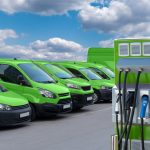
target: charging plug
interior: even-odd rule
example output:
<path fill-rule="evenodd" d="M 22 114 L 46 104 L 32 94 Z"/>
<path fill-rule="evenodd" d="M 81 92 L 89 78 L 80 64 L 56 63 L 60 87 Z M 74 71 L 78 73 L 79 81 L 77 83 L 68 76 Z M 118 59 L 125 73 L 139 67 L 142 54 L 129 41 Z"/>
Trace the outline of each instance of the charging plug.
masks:
<path fill-rule="evenodd" d="M 126 105 L 124 106 L 126 106 L 126 110 L 129 110 L 132 106 L 133 108 L 133 104 L 135 92 L 133 91 L 129 91 L 127 97 Z"/>
<path fill-rule="evenodd" d="M 118 114 L 119 114 L 119 104 L 120 103 L 116 102 L 115 109 L 115 113 Z"/>
<path fill-rule="evenodd" d="M 141 107 L 140 118 L 145 118 L 146 110 L 147 106 L 149 102 L 149 97 L 147 95 L 143 95 L 142 98 L 142 103 Z"/>

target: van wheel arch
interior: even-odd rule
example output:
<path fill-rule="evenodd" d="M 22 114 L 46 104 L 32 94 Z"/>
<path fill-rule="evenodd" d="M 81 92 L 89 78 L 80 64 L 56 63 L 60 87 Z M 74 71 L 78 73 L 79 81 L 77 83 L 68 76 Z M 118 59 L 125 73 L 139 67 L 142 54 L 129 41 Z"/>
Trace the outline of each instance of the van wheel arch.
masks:
<path fill-rule="evenodd" d="M 35 120 L 37 116 L 36 109 L 35 105 L 33 103 L 29 103 L 29 104 L 31 108 L 31 121 L 34 121 Z"/>
<path fill-rule="evenodd" d="M 94 96 L 98 98 L 95 100 L 94 99 L 94 103 L 97 103 L 101 101 L 101 93 L 99 92 L 95 89 L 94 90 Z"/>

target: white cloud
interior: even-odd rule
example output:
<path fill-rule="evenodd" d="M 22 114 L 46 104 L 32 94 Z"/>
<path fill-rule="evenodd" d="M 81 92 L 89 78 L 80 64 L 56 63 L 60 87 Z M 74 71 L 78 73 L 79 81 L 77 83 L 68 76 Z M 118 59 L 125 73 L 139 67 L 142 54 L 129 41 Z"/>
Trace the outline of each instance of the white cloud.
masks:
<path fill-rule="evenodd" d="M 99 43 L 98 43 L 100 47 L 111 48 L 109 47 L 114 47 L 114 39 L 110 39 L 106 40 L 99 41 Z M 132 36 L 126 36 L 125 39 L 150 39 L 150 36 L 142 36 L 138 35 L 134 35 Z"/>
<path fill-rule="evenodd" d="M 27 12 L 39 14 L 44 15 L 49 15 L 64 14 L 68 12 L 69 11 L 74 10 L 78 10 L 82 9 L 85 5 L 87 5 L 90 0 L 43 0 L 45 1 L 39 0 L 1 0 L 0 9 L 0 10 L 11 14 L 17 12 Z"/>
<path fill-rule="evenodd" d="M 0 40 L 1 42 L 5 40 L 5 39 L 12 38 L 17 38 L 18 37 L 14 30 L 8 29 L 3 29 L 5 30 L 0 30 Z"/>
<path fill-rule="evenodd" d="M 79 13 L 79 17 L 84 28 L 87 29 L 94 29 L 98 31 L 99 32 L 113 33 L 120 36 L 127 36 L 140 35 L 142 36 L 150 34 L 150 9 L 150 4 L 149 0 L 135 0 L 137 1 L 129 0 L 112 0 L 110 3 L 109 7 L 99 8 L 94 7 L 89 5 L 89 6 L 84 7 Z"/>
<path fill-rule="evenodd" d="M 18 37 L 18 36 L 14 30 L 9 29 L 7 30 L 0 30 L 0 34 L 1 32 L 3 36 L 2 37 L 0 36 L 1 41 L 0 44 L 0 56 L 3 57 L 9 57 L 14 58 L 16 57 L 28 59 L 39 59 L 58 60 L 80 60 L 85 59 L 86 55 L 86 49 L 81 45 L 75 42 L 66 40 L 61 38 L 52 38 L 45 41 L 38 40 L 33 42 L 26 46 L 20 45 L 10 45 L 5 42 L 6 39 L 9 38 L 14 38 Z"/>
<path fill-rule="evenodd" d="M 118 31 L 118 35 L 121 36 L 127 37 L 128 36 L 149 36 L 150 34 L 150 22 L 144 22 L 140 23 L 136 24 L 136 25 L 131 23 L 127 24 L 126 25 L 126 26 L 121 27 Z"/>
<path fill-rule="evenodd" d="M 72 41 L 70 41 L 60 38 L 52 38 L 46 41 L 44 41 L 38 40 L 30 44 L 31 48 L 35 50 L 47 51 L 48 49 L 51 52 L 71 52 L 73 53 L 78 52 L 82 52 L 84 49 L 81 45 Z"/>
<path fill-rule="evenodd" d="M 150 25 L 150 4 L 149 0 L 111 0 L 109 7 L 98 8 L 90 5 L 91 1 L 92 2 L 97 0 L 43 0 L 45 1 L 39 0 L 1 0 L 0 9 L 0 10 L 5 12 L 11 14 L 19 12 L 26 12 L 38 14 L 43 15 L 60 15 L 68 13 L 68 11 L 72 11 L 73 10 L 79 11 L 79 17 L 84 28 L 87 29 L 94 29 L 98 31 L 99 32 L 112 33 L 124 36 L 129 36 L 134 34 L 139 35 L 141 35 L 150 34 L 150 30 L 148 29 Z"/>
<path fill-rule="evenodd" d="M 81 10 L 79 14 L 79 17 L 82 22 L 84 27 L 87 28 L 91 28 L 95 29 L 99 31 L 103 31 L 107 32 L 115 30 L 121 25 L 119 24 L 124 24 L 125 21 L 132 17 L 132 14 L 130 8 L 122 2 L 117 1 L 113 1 L 109 4 L 111 5 L 108 7 L 99 8 L 91 6 L 90 5 Z M 118 22 L 119 20 L 120 22 L 120 23 Z"/>
<path fill-rule="evenodd" d="M 99 42 L 99 46 L 102 47 L 108 48 L 113 47 L 114 47 L 114 40 L 112 39 L 108 39 L 110 40 L 104 40 Z"/>

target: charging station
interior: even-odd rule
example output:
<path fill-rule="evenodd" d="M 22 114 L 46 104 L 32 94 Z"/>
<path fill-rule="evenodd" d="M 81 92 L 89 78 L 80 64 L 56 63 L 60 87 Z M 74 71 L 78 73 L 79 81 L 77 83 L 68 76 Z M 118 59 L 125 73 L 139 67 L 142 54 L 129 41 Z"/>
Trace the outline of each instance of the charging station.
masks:
<path fill-rule="evenodd" d="M 150 104 L 149 100 L 150 96 L 150 39 L 118 39 L 114 41 L 115 57 L 115 82 L 116 86 L 113 88 L 112 111 L 112 117 L 114 125 L 115 134 L 112 138 L 112 150 L 150 150 Z"/>

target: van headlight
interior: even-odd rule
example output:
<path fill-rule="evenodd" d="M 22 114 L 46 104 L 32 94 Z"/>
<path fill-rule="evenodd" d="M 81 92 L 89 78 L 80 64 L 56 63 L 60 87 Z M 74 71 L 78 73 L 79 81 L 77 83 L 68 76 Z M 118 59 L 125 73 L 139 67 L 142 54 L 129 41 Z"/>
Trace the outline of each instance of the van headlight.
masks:
<path fill-rule="evenodd" d="M 101 86 L 101 89 L 107 89 L 107 87 L 105 86 Z"/>
<path fill-rule="evenodd" d="M 11 106 L 4 104 L 0 104 L 0 111 L 10 111 L 11 110 Z"/>
<path fill-rule="evenodd" d="M 53 92 L 43 89 L 39 89 L 40 94 L 44 97 L 49 98 L 54 98 L 52 99 L 56 98 L 56 96 Z"/>
<path fill-rule="evenodd" d="M 74 84 L 68 83 L 66 84 L 68 88 L 79 89 L 80 89 L 80 87 Z"/>
<path fill-rule="evenodd" d="M 101 89 L 106 89 L 111 90 L 112 88 L 113 87 L 101 86 Z"/>

